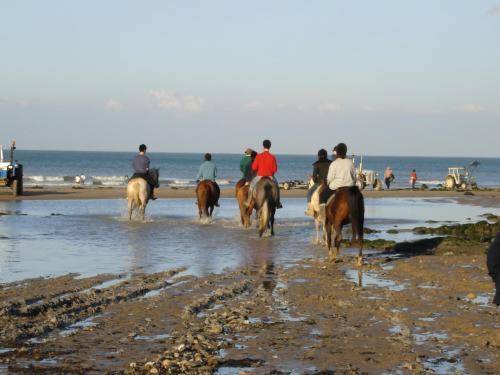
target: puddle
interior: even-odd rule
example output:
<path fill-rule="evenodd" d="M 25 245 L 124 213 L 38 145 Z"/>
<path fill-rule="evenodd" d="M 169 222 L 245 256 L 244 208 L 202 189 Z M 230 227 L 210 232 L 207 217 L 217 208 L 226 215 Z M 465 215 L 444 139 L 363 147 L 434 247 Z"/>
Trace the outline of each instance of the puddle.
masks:
<path fill-rule="evenodd" d="M 134 337 L 134 340 L 147 341 L 153 341 L 167 339 L 171 338 L 172 336 L 168 334 L 158 334 L 156 335 L 148 335 L 150 336 L 144 335 L 139 335 Z"/>
<path fill-rule="evenodd" d="M 441 289 L 438 286 L 434 285 L 428 285 L 422 284 L 424 285 L 419 285 L 416 287 L 423 289 Z"/>
<path fill-rule="evenodd" d="M 402 332 L 402 327 L 400 325 L 396 325 L 390 328 L 389 329 L 389 333 L 393 334 L 394 335 L 403 333 Z"/>
<path fill-rule="evenodd" d="M 358 270 L 350 269 L 345 270 L 345 275 L 349 281 L 350 281 L 361 287 L 368 286 L 375 286 L 380 288 L 384 288 L 388 289 L 392 291 L 401 291 L 407 288 L 405 284 L 398 284 L 391 280 L 382 278 L 373 272 L 361 272 L 361 274 Z M 361 285 L 359 284 L 361 280 Z"/>
<path fill-rule="evenodd" d="M 464 365 L 461 359 L 458 355 L 458 350 L 446 352 L 447 356 L 445 357 L 438 357 L 430 358 L 423 362 L 425 369 L 430 370 L 438 374 L 462 374 L 467 373 L 465 369 Z"/>
<path fill-rule="evenodd" d="M 15 351 L 15 348 L 0 348 L 0 355 L 14 351 Z"/>
<path fill-rule="evenodd" d="M 256 371 L 256 369 L 252 367 L 239 367 L 221 366 L 216 370 L 215 374 L 218 375 L 232 375 L 240 373 L 245 373 L 249 372 L 251 373 Z"/>
<path fill-rule="evenodd" d="M 413 336 L 415 340 L 417 345 L 422 345 L 427 342 L 430 341 L 440 341 L 445 340 L 449 337 L 446 333 L 442 332 L 427 332 L 425 333 L 414 333 Z"/>
<path fill-rule="evenodd" d="M 468 297 L 466 300 L 475 304 L 479 305 L 483 307 L 489 307 L 493 298 L 493 295 L 490 296 L 485 294 L 481 294 L 472 299 L 468 299 Z"/>
<path fill-rule="evenodd" d="M 97 318 L 104 316 L 101 314 L 99 314 L 80 321 L 73 324 L 62 330 L 59 334 L 62 336 L 69 336 L 74 334 L 80 330 L 90 327 L 94 327 L 98 324 L 92 321 Z"/>

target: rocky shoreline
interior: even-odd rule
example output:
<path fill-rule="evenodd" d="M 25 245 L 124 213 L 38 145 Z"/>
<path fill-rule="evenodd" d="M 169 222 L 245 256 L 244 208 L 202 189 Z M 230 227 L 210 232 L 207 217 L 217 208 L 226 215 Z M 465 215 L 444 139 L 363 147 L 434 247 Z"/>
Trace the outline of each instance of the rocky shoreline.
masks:
<path fill-rule="evenodd" d="M 97 372 L 134 374 L 283 373 L 326 373 L 330 371 L 347 374 L 392 372 L 425 373 L 461 372 L 494 374 L 500 365 L 499 309 L 490 304 L 493 286 L 486 272 L 485 261 L 488 233 L 495 228 L 495 221 L 461 226 L 428 228 L 429 233 L 447 235 L 423 239 L 414 243 L 379 244 L 380 251 L 367 256 L 363 268 L 355 268 L 355 258 L 344 254 L 339 262 L 331 263 L 324 259 L 305 259 L 286 269 L 266 261 L 243 269 L 202 277 L 183 275 L 183 268 L 143 275 L 101 275 L 81 279 L 75 275 L 27 280 L 0 285 L 0 368 L 15 373 L 90 373 Z M 460 238 L 460 232 L 475 240 Z"/>

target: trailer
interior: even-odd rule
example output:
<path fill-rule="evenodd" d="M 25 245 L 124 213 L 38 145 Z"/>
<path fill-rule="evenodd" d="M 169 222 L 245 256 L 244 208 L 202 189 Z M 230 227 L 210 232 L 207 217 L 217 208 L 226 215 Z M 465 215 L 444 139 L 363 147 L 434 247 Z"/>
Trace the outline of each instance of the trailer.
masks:
<path fill-rule="evenodd" d="M 16 148 L 14 140 L 10 147 L 9 159 L 5 160 L 4 157 L 3 148 L 0 144 L 0 187 L 10 188 L 12 191 L 12 195 L 15 197 L 23 194 L 23 166 L 17 162 L 14 158 L 14 152 Z"/>

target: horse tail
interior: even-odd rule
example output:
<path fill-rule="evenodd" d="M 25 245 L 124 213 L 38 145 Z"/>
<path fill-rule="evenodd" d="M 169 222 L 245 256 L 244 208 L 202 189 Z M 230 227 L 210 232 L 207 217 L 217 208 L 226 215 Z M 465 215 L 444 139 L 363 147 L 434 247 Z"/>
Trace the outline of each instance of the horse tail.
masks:
<path fill-rule="evenodd" d="M 364 199 L 362 194 L 357 186 L 353 186 L 348 188 L 348 204 L 352 226 L 353 232 L 353 239 L 356 238 L 362 241 L 363 239 L 364 217 Z"/>
<path fill-rule="evenodd" d="M 261 208 L 260 207 L 259 224 L 259 237 L 260 235 L 261 237 L 268 227 L 270 214 L 269 207 L 268 198 L 266 197 Z"/>

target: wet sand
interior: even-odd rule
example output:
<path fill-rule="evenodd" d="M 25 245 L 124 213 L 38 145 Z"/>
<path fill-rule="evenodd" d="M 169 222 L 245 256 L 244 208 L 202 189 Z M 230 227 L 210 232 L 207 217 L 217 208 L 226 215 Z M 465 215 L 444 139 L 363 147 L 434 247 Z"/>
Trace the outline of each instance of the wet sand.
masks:
<path fill-rule="evenodd" d="M 19 200 L 51 200 L 74 199 L 117 199 L 126 197 L 125 188 L 103 187 L 88 187 L 78 188 L 64 187 L 54 188 L 46 187 L 44 188 L 26 188 L 23 196 L 13 198 L 9 190 L 5 189 L 0 190 L 0 201 Z M 398 190 L 384 190 L 380 191 L 364 190 L 363 195 L 368 198 L 406 198 L 410 197 L 421 198 L 457 198 L 462 202 L 469 204 L 478 204 L 484 201 L 486 203 L 480 205 L 488 205 L 500 207 L 500 189 L 475 191 L 466 195 L 461 191 L 439 191 L 400 189 Z M 157 198 L 195 198 L 195 192 L 193 188 L 185 189 L 161 188 L 155 190 Z M 307 191 L 299 188 L 286 191 L 281 189 L 282 197 L 305 197 Z M 230 188 L 221 190 L 221 197 L 234 197 L 234 189 Z"/>
<path fill-rule="evenodd" d="M 51 279 L 37 279 L 2 285 L 0 291 L 0 366 L 17 373 L 47 372 L 82 373 L 96 372 L 139 373 L 216 373 L 223 374 L 246 373 L 324 373 L 331 370 L 349 374 L 368 373 L 453 373 L 457 372 L 495 374 L 500 365 L 499 309 L 490 305 L 493 287 L 485 268 L 484 244 L 471 252 L 457 245 L 433 255 L 408 254 L 403 258 L 376 254 L 367 258 L 359 272 L 352 256 L 344 255 L 338 264 L 322 259 L 306 259 L 285 270 L 264 259 L 260 264 L 225 273 L 203 277 L 182 276 L 181 269 L 126 278 L 122 275 L 104 275 L 82 279 L 70 275 Z"/>

